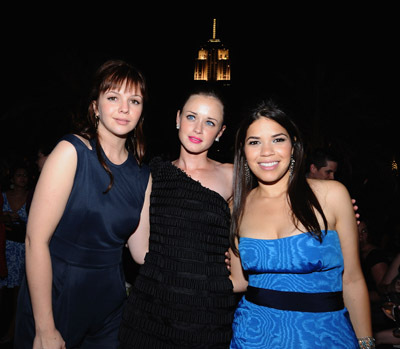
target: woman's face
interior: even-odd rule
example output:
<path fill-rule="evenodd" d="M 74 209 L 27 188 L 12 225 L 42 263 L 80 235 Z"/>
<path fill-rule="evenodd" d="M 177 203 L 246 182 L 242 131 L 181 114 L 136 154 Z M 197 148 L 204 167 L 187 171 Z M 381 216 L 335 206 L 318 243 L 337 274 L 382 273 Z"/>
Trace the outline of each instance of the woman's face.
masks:
<path fill-rule="evenodd" d="M 277 181 L 284 177 L 289 176 L 288 170 L 293 149 L 291 140 L 287 131 L 278 123 L 265 117 L 261 117 L 250 125 L 247 131 L 244 148 L 246 159 L 249 167 L 258 180 L 267 183 L 272 183 Z"/>
<path fill-rule="evenodd" d="M 135 128 L 143 110 L 143 97 L 139 87 L 132 86 L 128 90 L 126 82 L 118 89 L 112 89 L 100 94 L 98 101 L 94 103 L 94 110 L 99 119 L 98 131 L 112 134 L 118 136 L 125 136 Z"/>
<path fill-rule="evenodd" d="M 28 182 L 28 174 L 26 169 L 22 168 L 18 168 L 15 172 L 13 178 L 13 183 L 15 187 L 25 188 L 27 186 Z"/>
<path fill-rule="evenodd" d="M 225 125 L 223 125 L 223 105 L 219 100 L 211 96 L 193 95 L 188 100 L 181 111 L 178 111 L 176 121 L 177 125 L 179 125 L 179 137 L 181 144 L 188 152 L 196 154 L 206 151 L 211 147 L 216 138 L 221 136 L 225 129 Z"/>

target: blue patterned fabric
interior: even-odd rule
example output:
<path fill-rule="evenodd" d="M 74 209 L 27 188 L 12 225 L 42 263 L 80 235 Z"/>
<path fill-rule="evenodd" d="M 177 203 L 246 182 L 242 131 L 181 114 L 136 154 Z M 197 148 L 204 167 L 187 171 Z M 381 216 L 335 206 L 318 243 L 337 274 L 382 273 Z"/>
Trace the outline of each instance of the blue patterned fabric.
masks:
<path fill-rule="evenodd" d="M 239 249 L 244 270 L 248 273 L 249 285 L 254 287 L 291 292 L 317 293 L 342 291 L 343 257 L 337 232 L 329 230 L 322 243 L 309 234 L 301 234 L 280 239 L 266 240 L 240 237 Z M 304 349 L 319 348 L 341 348 L 345 349 L 358 348 L 357 340 L 346 308 L 338 311 L 317 313 L 280 310 L 256 305 L 250 302 L 243 296 L 236 311 L 233 326 L 233 337 L 231 343 L 231 348 L 266 348 L 283 349 L 300 348 Z"/>
<path fill-rule="evenodd" d="M 4 286 L 9 288 L 13 288 L 21 285 L 23 278 L 25 274 L 25 244 L 23 243 L 7 240 L 5 249 L 6 259 L 8 274 L 6 278 L 0 280 L 0 287 Z M 26 223 L 27 219 L 26 204 L 24 204 L 17 212 L 21 220 Z M 12 212 L 10 205 L 7 198 L 6 193 L 3 192 L 3 212 Z"/>

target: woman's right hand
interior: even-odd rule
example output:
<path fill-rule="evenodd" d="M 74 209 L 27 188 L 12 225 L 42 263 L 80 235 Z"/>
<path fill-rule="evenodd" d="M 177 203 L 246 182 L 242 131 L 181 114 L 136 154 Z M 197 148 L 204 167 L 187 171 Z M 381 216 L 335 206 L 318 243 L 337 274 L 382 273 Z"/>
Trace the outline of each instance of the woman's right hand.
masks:
<path fill-rule="evenodd" d="M 36 335 L 33 344 L 33 348 L 31 349 L 66 349 L 65 341 L 63 339 L 61 335 L 57 329 L 52 330 L 54 331 L 48 331 L 41 333 L 36 333 Z"/>

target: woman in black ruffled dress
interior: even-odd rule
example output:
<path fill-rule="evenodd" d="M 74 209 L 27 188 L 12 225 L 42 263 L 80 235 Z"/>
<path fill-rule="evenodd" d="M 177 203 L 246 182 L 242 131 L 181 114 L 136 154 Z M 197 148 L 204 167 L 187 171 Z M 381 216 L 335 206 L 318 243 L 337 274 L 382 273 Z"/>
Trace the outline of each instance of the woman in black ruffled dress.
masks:
<path fill-rule="evenodd" d="M 233 289 L 225 262 L 225 254 L 229 246 L 230 211 L 227 202 L 232 197 L 232 164 L 222 164 L 207 157 L 208 151 L 214 141 L 218 141 L 225 129 L 223 118 L 224 107 L 220 99 L 212 92 L 199 92 L 191 95 L 177 115 L 176 121 L 181 147 L 179 158 L 172 162 L 156 158 L 151 162 L 152 190 L 150 201 L 150 229 L 149 248 L 130 294 L 123 316 L 120 338 L 122 348 L 228 348 L 231 337 L 231 326 L 237 298 L 233 293 Z M 135 259 L 140 261 L 137 245 L 129 244 Z"/>

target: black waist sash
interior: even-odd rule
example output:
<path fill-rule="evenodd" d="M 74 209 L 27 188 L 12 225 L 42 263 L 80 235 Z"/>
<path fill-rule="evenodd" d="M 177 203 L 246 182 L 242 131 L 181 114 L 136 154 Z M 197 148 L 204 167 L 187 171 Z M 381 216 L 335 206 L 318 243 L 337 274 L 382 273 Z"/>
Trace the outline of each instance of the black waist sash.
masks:
<path fill-rule="evenodd" d="M 344 307 L 342 292 L 305 293 L 297 292 L 290 292 L 265 289 L 248 286 L 245 298 L 250 302 L 262 306 L 283 310 L 306 312 L 327 312 L 342 310 Z"/>

